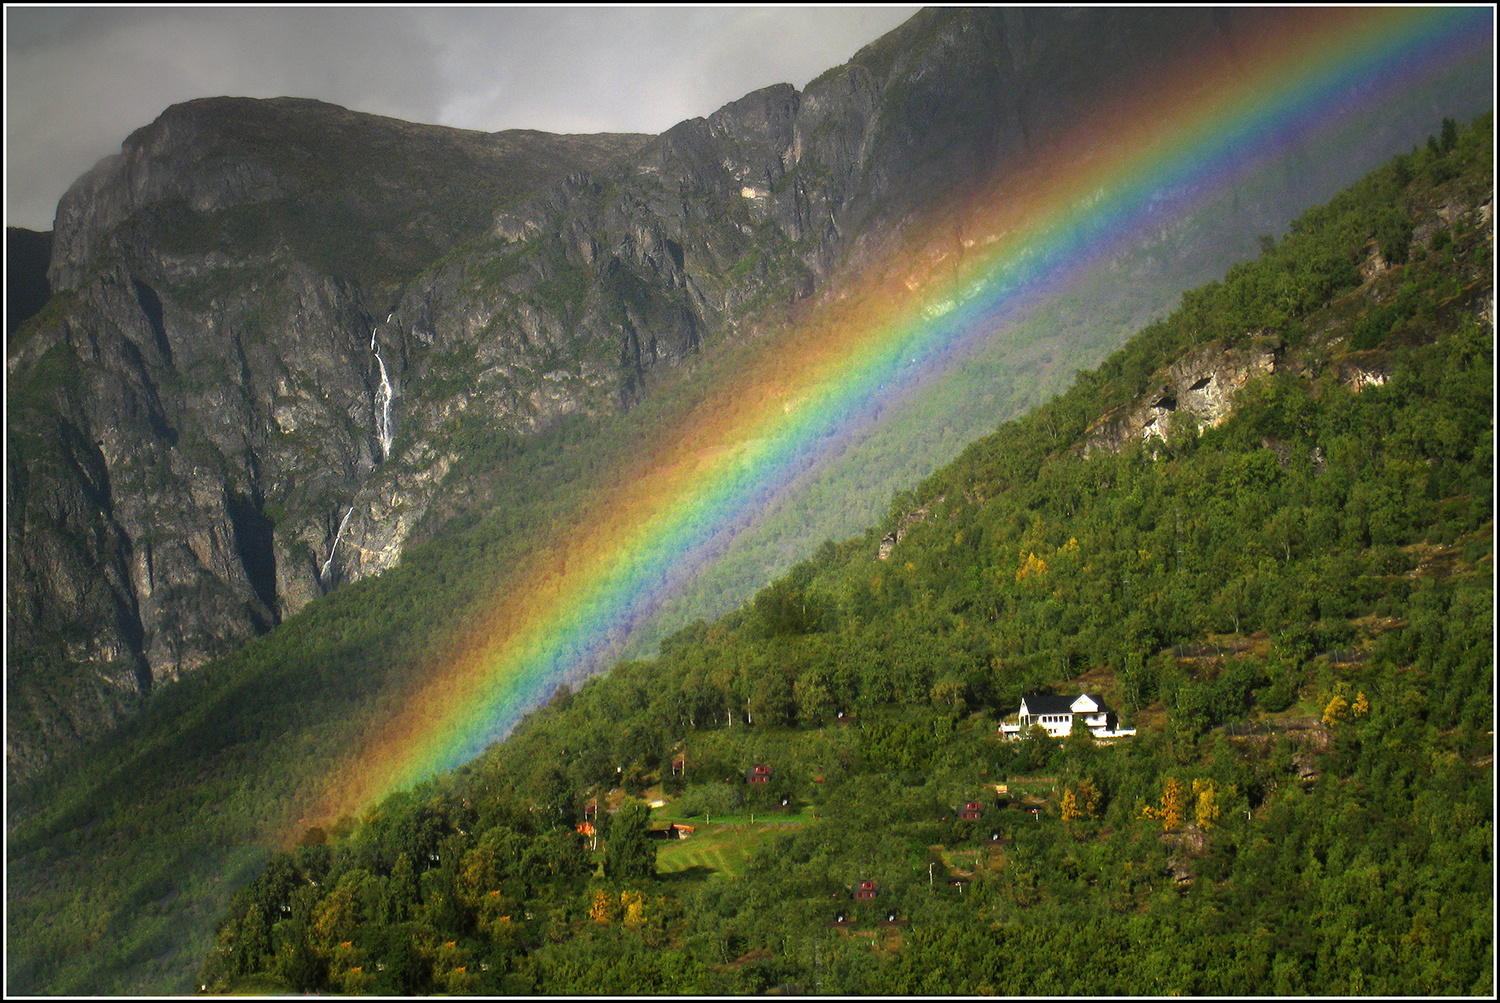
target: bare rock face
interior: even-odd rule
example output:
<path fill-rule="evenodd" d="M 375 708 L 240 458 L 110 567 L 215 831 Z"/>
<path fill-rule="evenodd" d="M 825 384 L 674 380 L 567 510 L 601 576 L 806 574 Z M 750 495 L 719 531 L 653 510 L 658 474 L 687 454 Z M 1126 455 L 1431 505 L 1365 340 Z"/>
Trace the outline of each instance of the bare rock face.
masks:
<path fill-rule="evenodd" d="M 1282 350 L 1280 343 L 1263 341 L 1248 347 L 1227 350 L 1214 346 L 1203 346 L 1184 355 L 1162 375 L 1158 389 L 1129 406 L 1107 415 L 1088 432 L 1082 452 L 1085 456 L 1094 451 L 1117 451 L 1137 441 L 1165 440 L 1172 422 L 1188 419 L 1198 431 L 1220 425 L 1230 414 L 1236 393 L 1251 379 L 1273 373 Z"/>
<path fill-rule="evenodd" d="M 423 264 L 487 227 L 495 207 L 639 147 L 646 137 L 548 137 L 534 132 L 491 136 L 379 119 L 308 101 L 214 99 L 173 107 L 74 185 L 60 206 L 49 277 L 56 293 L 46 312 L 13 339 L 8 358 L 8 579 L 12 764 L 23 769 L 47 758 L 34 743 L 82 737 L 130 707 L 111 692 L 141 694 L 241 645 L 339 583 L 392 565 L 452 458 L 419 436 L 398 436 L 411 349 L 404 331 L 372 317 Z M 411 466 L 394 461 L 398 448 L 413 457 Z"/>
<path fill-rule="evenodd" d="M 911 526 L 926 521 L 930 514 L 930 509 L 924 506 L 901 516 L 895 529 L 885 535 L 880 542 L 877 552 L 877 558 L 881 560 L 888 560 L 897 544 L 902 540 Z M 939 496 L 933 504 L 941 504 L 945 496 Z"/>

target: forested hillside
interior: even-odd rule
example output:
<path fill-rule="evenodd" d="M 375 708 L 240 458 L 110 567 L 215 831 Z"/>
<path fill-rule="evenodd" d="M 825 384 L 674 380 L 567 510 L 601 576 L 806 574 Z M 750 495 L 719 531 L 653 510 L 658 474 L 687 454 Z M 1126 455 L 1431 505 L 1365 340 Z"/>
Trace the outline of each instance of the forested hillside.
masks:
<path fill-rule="evenodd" d="M 478 761 L 331 827 L 314 827 L 235 898 L 201 978 L 208 990 L 499 993 L 1284 994 L 1493 995 L 1493 138 L 1488 116 L 1463 131 L 1453 124 L 1264 244 L 1261 258 L 1200 289 L 1063 395 L 984 439 L 895 504 L 886 525 L 824 548 L 737 613 L 678 633 L 655 660 L 631 662 L 554 699 Z M 1138 734 L 1104 745 L 1080 729 L 1060 742 L 1035 729 L 1003 742 L 996 727 L 1034 692 L 1100 694 Z M 670 822 L 693 827 L 688 840 L 651 841 Z"/>

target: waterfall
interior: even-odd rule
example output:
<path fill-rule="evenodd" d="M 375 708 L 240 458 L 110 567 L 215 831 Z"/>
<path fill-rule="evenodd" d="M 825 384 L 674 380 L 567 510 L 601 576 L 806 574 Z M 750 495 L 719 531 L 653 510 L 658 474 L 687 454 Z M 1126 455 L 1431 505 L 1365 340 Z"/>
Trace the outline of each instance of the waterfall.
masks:
<path fill-rule="evenodd" d="M 381 384 L 376 396 L 376 433 L 382 449 L 382 459 L 388 459 L 393 441 L 393 425 L 391 411 L 394 391 L 379 351 L 376 331 L 372 329 L 371 348 L 379 367 Z"/>
<path fill-rule="evenodd" d="M 340 523 L 326 559 L 320 573 L 320 584 L 327 585 L 328 576 L 336 551 L 340 539 L 353 509 L 352 505 L 347 511 Z"/>

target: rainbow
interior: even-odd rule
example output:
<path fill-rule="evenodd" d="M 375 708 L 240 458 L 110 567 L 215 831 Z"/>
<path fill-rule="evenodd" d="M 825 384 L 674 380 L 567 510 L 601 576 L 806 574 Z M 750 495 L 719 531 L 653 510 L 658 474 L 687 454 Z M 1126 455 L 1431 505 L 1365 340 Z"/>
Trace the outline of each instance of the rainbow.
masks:
<path fill-rule="evenodd" d="M 791 330 L 751 347 L 729 393 L 704 392 L 702 405 L 614 475 L 584 518 L 511 573 L 482 610 L 457 631 L 443 664 L 431 665 L 414 697 L 330 778 L 319 813 L 333 818 L 472 759 L 565 681 L 599 671 L 629 629 L 696 572 L 791 483 L 839 453 L 880 415 L 964 363 L 1001 324 L 1076 282 L 1165 218 L 1192 210 L 1291 142 L 1336 129 L 1352 109 L 1376 107 L 1445 66 L 1494 48 L 1491 8 L 1280 10 L 1235 62 L 1204 59 L 1162 76 L 1177 82 L 1100 112 L 1026 163 L 1011 164 L 989 184 L 933 214 L 931 234 L 960 218 L 966 238 L 961 252 L 945 253 L 939 239 L 907 241 L 921 251 L 872 269 L 852 293 L 815 311 Z"/>

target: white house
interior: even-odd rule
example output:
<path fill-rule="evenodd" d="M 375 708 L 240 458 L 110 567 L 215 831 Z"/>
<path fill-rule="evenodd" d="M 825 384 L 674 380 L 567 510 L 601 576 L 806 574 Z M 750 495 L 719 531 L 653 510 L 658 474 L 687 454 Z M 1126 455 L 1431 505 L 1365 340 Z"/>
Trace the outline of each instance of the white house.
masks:
<path fill-rule="evenodd" d="M 1070 697 L 1050 694 L 1033 694 L 1022 697 L 1017 724 L 1002 724 L 999 731 L 1003 737 L 1017 738 L 1033 725 L 1041 725 L 1052 738 L 1065 737 L 1071 732 L 1075 717 L 1080 717 L 1096 738 L 1110 738 L 1135 734 L 1135 729 L 1119 729 L 1116 713 L 1108 707 L 1100 696 L 1082 693 Z"/>

